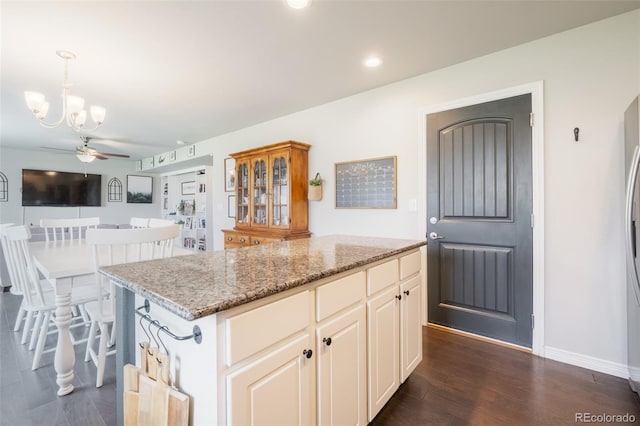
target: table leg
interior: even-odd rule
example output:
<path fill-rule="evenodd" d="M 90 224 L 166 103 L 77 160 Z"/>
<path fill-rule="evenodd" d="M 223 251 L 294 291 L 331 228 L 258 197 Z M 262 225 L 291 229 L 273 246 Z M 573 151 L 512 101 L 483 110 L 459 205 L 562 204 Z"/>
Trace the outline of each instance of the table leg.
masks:
<path fill-rule="evenodd" d="M 56 304 L 55 321 L 58 331 L 57 343 L 54 361 L 54 365 L 57 376 L 56 381 L 59 387 L 57 395 L 62 396 L 69 394 L 75 389 L 72 384 L 74 377 L 74 370 L 75 356 L 70 334 L 70 327 L 72 319 L 71 302 L 71 294 L 72 284 L 71 279 L 58 279 L 55 285 Z"/>

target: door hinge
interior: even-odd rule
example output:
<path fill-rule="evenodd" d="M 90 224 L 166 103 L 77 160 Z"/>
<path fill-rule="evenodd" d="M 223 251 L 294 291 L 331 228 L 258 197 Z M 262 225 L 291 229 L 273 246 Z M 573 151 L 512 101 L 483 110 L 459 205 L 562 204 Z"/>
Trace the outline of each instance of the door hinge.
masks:
<path fill-rule="evenodd" d="M 531 328 L 534 329 L 535 327 L 535 318 L 534 314 L 531 314 Z"/>
<path fill-rule="evenodd" d="M 532 112 L 530 112 L 530 127 L 533 127 L 534 125 L 534 113 Z"/>
<path fill-rule="evenodd" d="M 534 213 L 531 213 L 530 219 L 531 227 L 532 228 L 534 228 L 535 224 L 535 218 Z"/>

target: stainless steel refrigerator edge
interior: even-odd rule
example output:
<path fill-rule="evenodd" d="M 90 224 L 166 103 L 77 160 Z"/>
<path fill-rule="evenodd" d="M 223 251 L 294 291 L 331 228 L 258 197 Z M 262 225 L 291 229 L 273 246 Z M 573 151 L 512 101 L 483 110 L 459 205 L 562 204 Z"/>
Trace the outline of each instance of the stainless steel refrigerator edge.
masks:
<path fill-rule="evenodd" d="M 627 312 L 628 334 L 628 356 L 629 382 L 632 389 L 636 392 L 640 392 L 640 258 L 637 247 L 640 242 L 640 174 L 638 170 L 640 163 L 640 121 L 639 100 L 637 96 L 625 113 L 625 149 L 626 183 L 625 228 L 625 235 L 627 266 Z"/>

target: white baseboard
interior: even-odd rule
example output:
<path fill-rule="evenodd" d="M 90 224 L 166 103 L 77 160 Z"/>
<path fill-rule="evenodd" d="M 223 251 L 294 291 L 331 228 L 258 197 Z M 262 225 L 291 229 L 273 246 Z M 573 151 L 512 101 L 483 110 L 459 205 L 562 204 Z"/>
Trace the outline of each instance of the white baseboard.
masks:
<path fill-rule="evenodd" d="M 627 365 L 613 362 L 585 355 L 547 346 L 545 348 L 545 357 L 557 361 L 615 376 L 627 379 L 629 378 L 629 370 Z"/>

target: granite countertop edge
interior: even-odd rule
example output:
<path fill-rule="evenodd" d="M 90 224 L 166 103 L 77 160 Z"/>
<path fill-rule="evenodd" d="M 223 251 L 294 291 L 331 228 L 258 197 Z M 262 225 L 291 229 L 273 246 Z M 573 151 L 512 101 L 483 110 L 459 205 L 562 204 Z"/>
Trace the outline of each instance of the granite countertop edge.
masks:
<path fill-rule="evenodd" d="M 325 278 L 382 260 L 426 245 L 426 241 L 417 241 L 401 248 L 391 249 L 382 253 L 357 261 L 337 267 L 323 270 L 318 273 L 312 273 L 301 278 L 274 285 L 261 287 L 256 290 L 239 295 L 228 297 L 223 300 L 210 304 L 199 309 L 188 309 L 142 286 L 123 279 L 119 276 L 101 268 L 100 273 L 104 275 L 120 286 L 125 288 L 174 314 L 183 319 L 191 321 L 224 311 L 257 300 Z"/>

